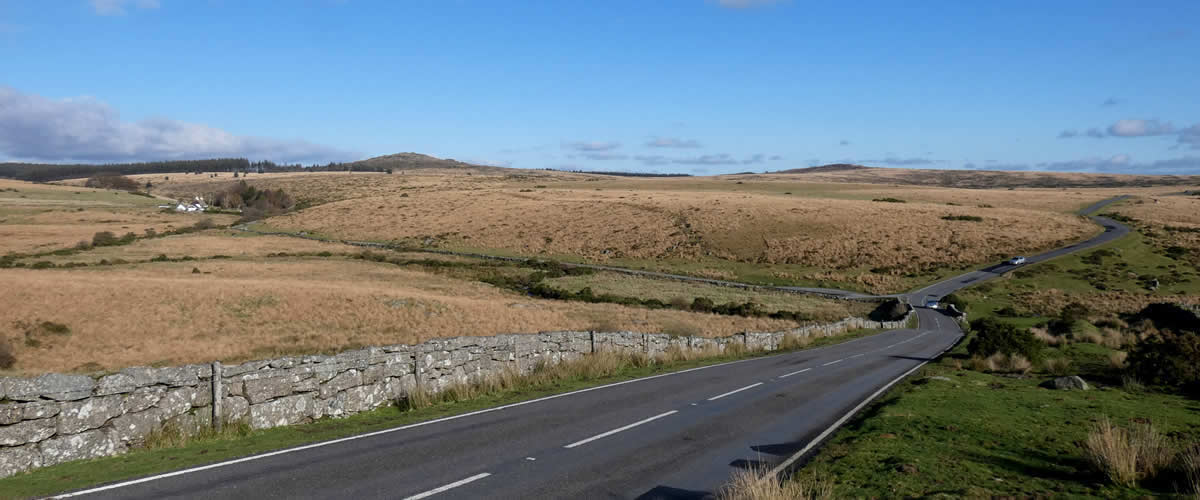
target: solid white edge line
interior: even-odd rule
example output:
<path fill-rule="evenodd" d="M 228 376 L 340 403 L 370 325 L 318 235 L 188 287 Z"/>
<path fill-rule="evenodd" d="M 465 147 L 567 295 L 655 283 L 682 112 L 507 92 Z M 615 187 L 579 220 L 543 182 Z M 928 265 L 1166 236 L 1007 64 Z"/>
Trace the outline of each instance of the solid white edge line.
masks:
<path fill-rule="evenodd" d="M 708 398 L 707 401 L 714 401 L 718 399 L 759 386 L 763 384 L 763 382 L 760 382 L 753 384 L 731 391 L 712 397 Z"/>
<path fill-rule="evenodd" d="M 811 441 L 802 449 L 780 464 L 770 470 L 764 477 L 774 477 L 798 460 L 827 438 L 860 410 L 894 385 L 931 361 L 938 358 L 947 352 L 957 344 L 961 335 L 949 346 L 928 360 L 920 363 L 891 381 L 866 398 Z"/>
<path fill-rule="evenodd" d="M 491 473 L 482 473 L 434 489 L 415 495 L 407 497 L 403 500 L 418 500 L 429 497 L 483 478 L 489 477 Z"/>
<path fill-rule="evenodd" d="M 840 362 L 844 360 L 845 359 L 840 359 L 833 361 L 824 364 L 821 366 L 829 366 Z"/>
<path fill-rule="evenodd" d="M 777 378 L 784 378 L 792 376 L 798 374 L 806 372 L 811 370 L 813 368 L 807 368 L 800 370 L 782 375 Z"/>
<path fill-rule="evenodd" d="M 673 410 L 621 427 L 611 430 L 571 444 L 565 445 L 564 448 L 570 449 L 596 440 L 601 439 L 626 430 L 642 425 L 673 414 L 678 413 L 678 410 Z"/>
<path fill-rule="evenodd" d="M 49 498 L 67 498 L 95 493 L 143 483 L 237 464 L 289 453 L 302 451 L 386 434 L 507 409 L 618 386 L 712 368 L 747 362 L 774 358 L 776 355 L 731 361 L 603 385 L 482 410 L 361 434 L 245 457 L 121 482 L 78 491 L 59 494 Z M 814 352 L 842 346 L 876 337 L 872 335 L 849 340 L 836 344 L 798 351 L 778 354 L 785 355 L 800 352 Z M 893 332 L 899 330 L 890 330 L 879 334 Z"/>

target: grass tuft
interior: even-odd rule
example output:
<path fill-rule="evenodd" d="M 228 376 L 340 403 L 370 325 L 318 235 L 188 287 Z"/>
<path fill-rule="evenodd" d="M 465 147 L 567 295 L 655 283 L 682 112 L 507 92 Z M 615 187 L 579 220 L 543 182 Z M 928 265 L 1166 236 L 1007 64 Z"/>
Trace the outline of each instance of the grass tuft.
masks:
<path fill-rule="evenodd" d="M 834 498 L 834 482 L 826 476 L 813 474 L 794 476 L 782 482 L 772 477 L 768 478 L 762 477 L 761 471 L 750 469 L 740 469 L 721 490 L 717 498 L 721 500 L 825 500 Z"/>

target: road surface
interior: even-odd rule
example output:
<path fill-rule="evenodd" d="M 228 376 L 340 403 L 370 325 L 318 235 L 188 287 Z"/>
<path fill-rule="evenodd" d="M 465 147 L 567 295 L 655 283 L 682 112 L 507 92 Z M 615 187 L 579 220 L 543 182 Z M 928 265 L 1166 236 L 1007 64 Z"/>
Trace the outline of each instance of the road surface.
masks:
<path fill-rule="evenodd" d="M 806 453 L 862 407 L 900 379 L 952 347 L 963 335 L 956 321 L 936 310 L 917 308 L 920 328 L 895 330 L 826 347 L 733 362 L 595 388 L 434 421 L 106 486 L 77 493 L 102 498 L 587 498 L 689 499 L 709 496 L 739 467 L 771 468 Z M 911 303 L 921 304 L 926 296 L 938 297 L 1010 270 L 1002 265 L 957 277 L 902 296 Z M 1093 218 L 1107 230 L 1089 241 L 1029 258 L 1034 263 L 1111 241 L 1128 232 L 1127 227 L 1106 218 Z"/>

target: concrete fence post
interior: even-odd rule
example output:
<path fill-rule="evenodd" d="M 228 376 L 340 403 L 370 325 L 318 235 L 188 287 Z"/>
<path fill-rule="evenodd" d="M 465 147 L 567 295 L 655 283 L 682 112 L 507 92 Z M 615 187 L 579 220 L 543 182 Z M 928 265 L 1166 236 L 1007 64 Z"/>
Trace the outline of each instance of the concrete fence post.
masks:
<path fill-rule="evenodd" d="M 221 431 L 223 426 L 222 410 L 223 396 L 223 385 L 222 364 L 218 361 L 213 361 L 211 368 L 212 373 L 211 377 L 212 405 L 211 403 L 212 416 L 211 420 L 213 429 L 217 431 Z"/>

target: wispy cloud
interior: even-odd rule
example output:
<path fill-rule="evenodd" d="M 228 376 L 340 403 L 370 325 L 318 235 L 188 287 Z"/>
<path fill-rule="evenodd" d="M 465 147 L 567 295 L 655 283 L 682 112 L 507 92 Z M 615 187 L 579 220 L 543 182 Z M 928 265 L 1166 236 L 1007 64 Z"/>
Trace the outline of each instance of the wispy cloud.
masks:
<path fill-rule="evenodd" d="M 937 163 L 939 161 L 927 158 L 911 157 L 907 158 L 893 157 L 888 157 L 878 160 L 867 160 L 870 162 L 888 164 L 886 165 L 903 166 L 928 165 Z"/>
<path fill-rule="evenodd" d="M 0 153 L 15 159 L 46 161 L 134 161 L 190 158 L 239 157 L 291 162 L 316 162 L 357 159 L 358 154 L 301 140 L 282 140 L 258 137 L 238 136 L 213 127 L 165 118 L 155 118 L 133 123 L 120 120 L 119 112 L 103 102 L 89 97 L 56 100 L 0 86 Z"/>
<path fill-rule="evenodd" d="M 564 148 L 576 151 L 587 152 L 609 151 L 614 150 L 620 147 L 620 142 L 609 142 L 593 141 L 594 142 L 579 141 L 562 144 Z"/>
<path fill-rule="evenodd" d="M 1101 107 L 1110 107 L 1117 106 L 1121 102 L 1115 98 L 1111 97 L 1101 102 Z"/>
<path fill-rule="evenodd" d="M 1036 164 L 1039 169 L 1058 171 L 1068 171 L 1102 173 L 1115 173 L 1161 175 L 1193 175 L 1200 174 L 1200 157 L 1190 156 L 1161 160 L 1145 163 L 1134 162 L 1129 155 L 1120 154 L 1107 158 L 1087 158 L 1076 160 L 1042 163 Z"/>
<path fill-rule="evenodd" d="M 102 15 L 118 15 L 126 13 L 127 6 L 138 9 L 156 9 L 160 7 L 160 0 L 89 0 L 89 2 L 96 13 Z"/>
<path fill-rule="evenodd" d="M 1125 138 L 1170 135 L 1179 132 L 1171 122 L 1162 122 L 1156 119 L 1123 119 L 1115 122 L 1104 129 L 1096 128 L 1090 128 L 1082 135 L 1093 138 L 1118 137 Z M 1058 134 L 1058 138 L 1063 139 L 1073 138 L 1080 135 L 1075 129 L 1066 129 Z"/>
<path fill-rule="evenodd" d="M 658 148 L 700 148 L 701 144 L 695 140 L 675 138 L 665 137 L 657 137 L 645 144 L 647 147 Z"/>
<path fill-rule="evenodd" d="M 850 145 L 850 141 L 844 139 L 839 141 L 839 145 L 844 146 L 846 146 Z"/>
<path fill-rule="evenodd" d="M 624 160 L 628 158 L 628 155 L 619 153 L 597 152 L 585 153 L 578 155 L 569 155 L 569 158 L 573 159 L 579 157 L 590 160 L 603 161 L 620 160 Z"/>
<path fill-rule="evenodd" d="M 715 154 L 675 158 L 659 155 L 642 155 L 632 157 L 647 166 L 678 165 L 704 165 L 709 166 L 732 165 L 742 165 L 759 164 L 768 161 L 782 160 L 782 156 L 757 153 L 740 159 L 728 153 Z"/>
<path fill-rule="evenodd" d="M 1197 123 L 1180 131 L 1178 137 L 1178 143 L 1182 146 L 1188 146 L 1192 149 L 1200 149 L 1200 123 Z"/>

